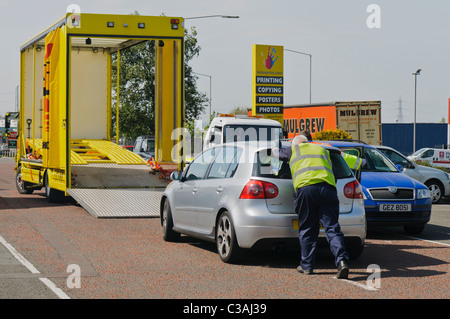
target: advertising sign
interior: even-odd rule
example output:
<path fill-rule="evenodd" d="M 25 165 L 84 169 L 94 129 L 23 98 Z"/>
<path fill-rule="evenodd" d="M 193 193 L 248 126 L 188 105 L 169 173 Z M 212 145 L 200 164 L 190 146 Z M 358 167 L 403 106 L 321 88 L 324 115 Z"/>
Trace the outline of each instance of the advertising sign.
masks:
<path fill-rule="evenodd" d="M 336 111 L 334 105 L 325 105 L 327 106 L 303 107 L 286 107 L 284 110 L 284 130 L 286 130 L 288 134 L 288 138 L 292 138 L 299 134 L 303 130 L 309 131 L 313 137 L 315 133 L 327 130 L 334 130 L 336 127 Z"/>
<path fill-rule="evenodd" d="M 252 93 L 252 114 L 261 116 L 265 118 L 277 120 L 283 125 L 283 108 L 284 102 L 283 98 L 284 90 L 283 63 L 283 46 L 263 45 L 253 45 L 253 52 Z"/>

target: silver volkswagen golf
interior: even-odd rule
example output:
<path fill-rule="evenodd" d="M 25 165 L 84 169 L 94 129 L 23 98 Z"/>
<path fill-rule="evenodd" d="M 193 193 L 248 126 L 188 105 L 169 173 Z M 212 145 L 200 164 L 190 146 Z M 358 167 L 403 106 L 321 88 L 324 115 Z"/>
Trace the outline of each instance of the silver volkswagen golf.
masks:
<path fill-rule="evenodd" d="M 272 156 L 270 146 L 254 142 L 237 142 L 218 146 L 206 150 L 196 157 L 184 171 L 173 172 L 171 176 L 172 181 L 163 193 L 160 206 L 160 211 L 164 240 L 169 241 L 177 241 L 182 234 L 214 242 L 222 262 L 232 263 L 238 261 L 246 249 L 266 248 L 274 246 L 295 244 L 298 248 L 298 218 L 294 211 L 294 190 L 288 163 L 281 162 Z M 347 249 L 352 259 L 357 258 L 362 252 L 366 236 L 366 224 L 362 190 L 359 183 L 341 156 L 338 149 L 324 146 L 330 153 L 337 182 L 338 195 L 340 203 L 340 215 L 339 220 L 344 236 Z M 322 229 L 319 237 L 326 237 Z"/>

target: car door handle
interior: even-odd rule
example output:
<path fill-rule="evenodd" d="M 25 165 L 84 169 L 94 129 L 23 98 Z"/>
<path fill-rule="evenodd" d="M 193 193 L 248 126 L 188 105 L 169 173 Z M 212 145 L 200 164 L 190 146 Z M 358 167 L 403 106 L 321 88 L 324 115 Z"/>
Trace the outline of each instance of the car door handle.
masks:
<path fill-rule="evenodd" d="M 192 191 L 194 194 L 198 191 L 198 187 L 194 187 L 192 190 Z"/>
<path fill-rule="evenodd" d="M 222 186 L 220 186 L 216 188 L 216 192 L 219 193 L 220 193 L 224 190 Z"/>

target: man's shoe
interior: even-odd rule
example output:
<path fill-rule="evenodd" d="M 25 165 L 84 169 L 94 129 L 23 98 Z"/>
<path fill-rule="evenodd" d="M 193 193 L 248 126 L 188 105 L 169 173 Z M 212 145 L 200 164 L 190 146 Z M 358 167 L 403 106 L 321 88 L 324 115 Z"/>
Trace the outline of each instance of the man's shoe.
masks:
<path fill-rule="evenodd" d="M 347 279 L 348 277 L 349 269 L 348 264 L 346 260 L 341 260 L 338 264 L 338 271 L 336 277 L 338 279 Z"/>
<path fill-rule="evenodd" d="M 304 269 L 300 266 L 298 266 L 297 269 L 298 272 L 302 274 L 309 275 L 313 274 L 313 270 L 312 269 L 310 270 L 306 270 Z"/>

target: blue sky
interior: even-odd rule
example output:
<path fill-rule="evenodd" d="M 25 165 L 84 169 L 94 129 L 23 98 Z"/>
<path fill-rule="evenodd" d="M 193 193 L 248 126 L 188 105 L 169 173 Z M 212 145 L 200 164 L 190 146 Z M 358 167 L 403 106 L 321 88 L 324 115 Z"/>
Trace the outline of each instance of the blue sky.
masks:
<path fill-rule="evenodd" d="M 312 102 L 363 100 L 382 100 L 382 122 L 413 122 L 414 94 L 414 72 L 419 68 L 423 70 L 418 78 L 417 105 L 417 122 L 439 122 L 443 116 L 447 122 L 450 93 L 450 43 L 448 36 L 450 29 L 450 2 L 446 0 L 419 1 L 415 0 L 339 0 L 306 1 L 302 0 L 230 0 L 226 1 L 206 0 L 165 0 L 161 1 L 123 0 L 58 1 L 54 0 L 29 1 L 19 0 L 0 0 L 0 28 L 2 37 L 0 65 L 0 114 L 13 110 L 15 103 L 15 89 L 19 82 L 19 45 L 64 15 L 68 4 L 77 3 L 83 12 L 94 13 L 128 14 L 136 10 L 143 15 L 159 15 L 163 13 L 168 16 L 193 17 L 212 15 L 238 15 L 239 19 L 210 18 L 186 20 L 185 28 L 196 26 L 201 53 L 192 63 L 195 72 L 212 75 L 212 109 L 218 112 L 227 112 L 236 107 L 251 107 L 252 44 L 279 45 L 291 50 L 306 52 L 312 55 Z M 284 51 L 285 100 L 285 105 L 309 103 L 309 57 Z M 368 28 L 367 20 L 371 13 L 366 11 L 370 4 L 376 4 L 380 9 L 380 28 Z M 209 95 L 209 78 L 200 76 L 198 80 L 198 88 Z M 403 117 L 398 117 L 401 104 Z"/>

